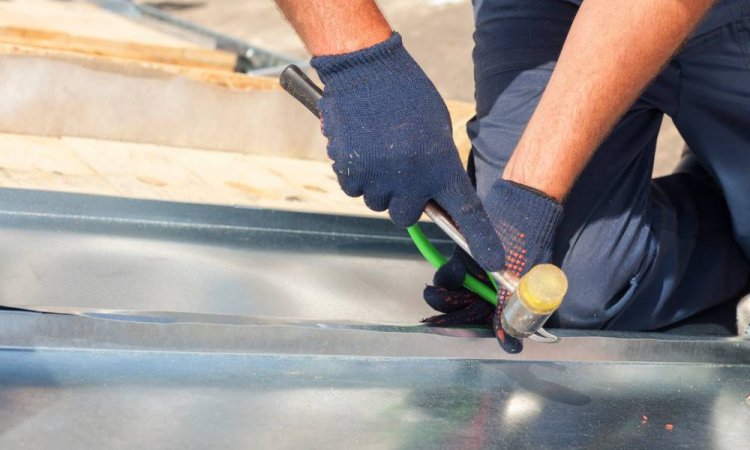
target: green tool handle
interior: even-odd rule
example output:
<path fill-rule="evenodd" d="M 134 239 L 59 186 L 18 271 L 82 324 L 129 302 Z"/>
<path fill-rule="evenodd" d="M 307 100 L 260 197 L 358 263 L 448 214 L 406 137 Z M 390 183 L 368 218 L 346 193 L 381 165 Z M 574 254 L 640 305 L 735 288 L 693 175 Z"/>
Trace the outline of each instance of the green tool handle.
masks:
<path fill-rule="evenodd" d="M 418 249 L 425 259 L 438 269 L 448 262 L 445 257 L 435 248 L 422 231 L 418 224 L 416 224 L 406 229 Z M 474 293 L 493 305 L 497 307 L 497 292 L 493 289 L 471 275 L 467 274 L 464 279 L 463 286 L 470 291 Z"/>
<path fill-rule="evenodd" d="M 320 112 L 317 107 L 317 102 L 322 96 L 322 91 L 296 65 L 288 65 L 280 75 L 280 84 L 285 90 L 320 119 Z M 447 260 L 429 241 L 417 223 L 406 229 L 421 254 L 437 269 L 446 264 Z M 464 287 L 495 306 L 497 305 L 497 291 L 467 273 L 463 282 Z"/>

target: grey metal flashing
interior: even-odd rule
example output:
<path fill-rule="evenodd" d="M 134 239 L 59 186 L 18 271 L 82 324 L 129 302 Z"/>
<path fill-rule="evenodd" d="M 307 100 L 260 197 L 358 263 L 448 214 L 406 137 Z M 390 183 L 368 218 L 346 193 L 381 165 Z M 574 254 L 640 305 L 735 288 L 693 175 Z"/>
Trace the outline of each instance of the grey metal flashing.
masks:
<path fill-rule="evenodd" d="M 351 242 L 370 240 L 393 244 L 409 244 L 402 249 L 411 256 L 418 256 L 406 232 L 395 227 L 388 220 L 349 216 L 335 216 L 323 214 L 262 209 L 244 206 L 196 204 L 136 199 L 11 188 L 0 188 L 0 226 L 45 229 L 51 228 L 60 231 L 94 232 L 107 230 L 111 233 L 121 233 L 144 235 L 165 231 L 178 235 L 182 233 L 199 233 L 213 230 L 228 240 L 232 233 L 251 235 L 258 232 L 269 234 L 297 235 L 310 245 L 315 246 L 316 242 L 336 240 Z M 440 248 L 447 250 L 453 244 L 434 224 L 424 223 L 423 227 L 426 235 Z M 272 243 L 267 240 L 258 244 L 265 245 Z"/>
<path fill-rule="evenodd" d="M 592 362 L 638 362 L 750 365 L 750 341 L 737 338 L 663 339 L 656 335 L 633 335 L 626 338 L 589 336 L 584 333 L 572 333 L 555 344 L 528 342 L 520 355 L 508 355 L 499 350 L 493 336 L 470 329 L 456 329 L 440 332 L 426 326 L 342 324 L 315 322 L 291 324 L 285 320 L 226 317 L 183 316 L 182 321 L 168 320 L 168 314 L 161 315 L 163 321 L 153 320 L 160 316 L 141 314 L 128 321 L 102 312 L 83 316 L 7 311 L 0 313 L 0 346 L 8 348 L 43 348 L 190 352 L 359 357 L 372 358 L 442 358 L 463 360 L 550 361 Z"/>
<path fill-rule="evenodd" d="M 511 363 L 499 361 L 402 358 L 395 359 L 157 352 L 36 349 L 32 351 L 0 351 L 1 447 L 6 448 L 181 448 L 262 448 L 285 449 L 314 448 L 350 449 L 355 448 L 431 449 L 476 448 L 677 448 L 726 449 L 745 448 L 750 437 L 749 412 L 743 401 L 747 393 L 747 366 L 652 364 Z"/>
<path fill-rule="evenodd" d="M 361 320 L 380 322 L 416 322 L 431 311 L 420 300 L 424 282 L 431 280 L 433 269 L 423 261 L 403 230 L 397 229 L 386 220 L 273 211 L 228 206 L 198 205 L 10 189 L 0 190 L 0 305 L 23 308 L 46 307 L 70 307 L 86 310 L 119 310 L 260 316 L 326 321 Z M 449 243 L 434 226 L 426 226 L 427 232 L 448 252 Z"/>
<path fill-rule="evenodd" d="M 427 327 L 416 323 L 431 311 L 421 302 L 421 288 L 433 273 L 401 231 L 381 220 L 8 189 L 0 189 L 0 303 L 10 307 L 0 311 L 0 447 L 5 448 L 384 448 L 744 448 L 750 440 L 750 340 L 639 333 L 558 331 L 563 340 L 555 344 L 529 343 L 519 356 L 502 353 L 488 330 Z M 426 231 L 447 250 L 448 241 L 431 225 Z"/>

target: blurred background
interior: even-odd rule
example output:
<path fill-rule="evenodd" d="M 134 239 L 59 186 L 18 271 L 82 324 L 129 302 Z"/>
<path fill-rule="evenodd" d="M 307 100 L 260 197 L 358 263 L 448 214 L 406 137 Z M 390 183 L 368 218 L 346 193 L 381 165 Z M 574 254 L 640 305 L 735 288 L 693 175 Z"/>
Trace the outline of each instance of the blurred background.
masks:
<path fill-rule="evenodd" d="M 271 0 L 182 0 L 158 1 L 98 0 L 0 0 L 0 181 L 2 186 L 203 203 L 230 204 L 354 215 L 378 215 L 340 192 L 326 159 L 317 121 L 280 89 L 275 77 L 291 61 L 305 66 L 309 58 L 303 46 Z M 379 0 L 380 5 L 393 27 L 403 35 L 406 45 L 447 100 L 454 124 L 454 137 L 464 158 L 470 147 L 463 127 L 473 114 L 472 39 L 473 24 L 471 0 Z M 666 118 L 659 140 L 654 175 L 670 174 L 684 145 L 670 121 Z"/>
<path fill-rule="evenodd" d="M 471 54 L 473 46 L 473 18 L 471 0 L 377 0 L 393 28 L 402 34 L 407 47 L 435 83 L 446 99 L 473 102 L 473 72 Z M 176 15 L 252 41 L 263 47 L 296 57 L 308 58 L 302 43 L 291 30 L 270 0 L 226 0 L 184 1 L 176 0 L 168 2 L 150 2 L 156 7 L 170 11 Z M 665 117 L 659 140 L 654 175 L 659 176 L 671 173 L 680 156 L 684 143 L 669 118 Z"/>

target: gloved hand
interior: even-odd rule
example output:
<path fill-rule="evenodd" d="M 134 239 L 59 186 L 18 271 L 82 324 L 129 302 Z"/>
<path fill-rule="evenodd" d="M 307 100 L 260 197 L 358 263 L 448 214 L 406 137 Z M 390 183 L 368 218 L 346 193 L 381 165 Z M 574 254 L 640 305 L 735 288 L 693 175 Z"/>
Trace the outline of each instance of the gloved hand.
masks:
<path fill-rule="evenodd" d="M 366 206 L 375 211 L 388 210 L 392 220 L 397 226 L 406 227 L 417 223 L 427 202 L 432 199 L 449 213 L 467 240 L 476 260 L 488 270 L 495 270 L 502 266 L 504 259 L 500 242 L 462 165 L 452 137 L 451 123 L 447 108 L 434 86 L 403 46 L 400 35 L 394 32 L 390 39 L 371 47 L 347 54 L 315 57 L 311 62 L 325 86 L 323 97 L 318 104 L 323 123 L 323 133 L 328 139 L 328 155 L 333 161 L 333 169 L 344 192 L 353 198 L 363 195 Z"/>
<path fill-rule="evenodd" d="M 549 262 L 553 240 L 562 215 L 562 205 L 540 192 L 510 181 L 498 180 L 492 187 L 485 200 L 487 211 L 502 242 L 505 256 L 505 269 L 520 277 L 537 264 Z M 491 323 L 501 347 L 510 353 L 516 353 L 522 350 L 521 342 L 504 332 L 500 324 L 500 313 L 510 293 L 502 288 L 498 294 L 498 305 L 496 309 L 476 295 L 461 287 L 463 277 L 467 272 L 485 281 L 487 276 L 481 273 L 466 254 L 457 250 L 451 260 L 436 273 L 433 286 L 427 286 L 424 291 L 424 299 L 432 307 L 443 314 L 427 318 L 423 322 L 439 325 L 468 325 Z"/>
<path fill-rule="evenodd" d="M 424 299 L 430 307 L 444 314 L 424 319 L 423 322 L 441 326 L 462 325 L 490 325 L 496 309 L 490 304 L 463 287 L 463 281 L 466 275 L 471 275 L 486 284 L 490 285 L 486 272 L 482 270 L 472 258 L 463 251 L 460 247 L 456 246 L 450 260 L 435 273 L 432 286 L 426 286 L 423 293 Z"/>

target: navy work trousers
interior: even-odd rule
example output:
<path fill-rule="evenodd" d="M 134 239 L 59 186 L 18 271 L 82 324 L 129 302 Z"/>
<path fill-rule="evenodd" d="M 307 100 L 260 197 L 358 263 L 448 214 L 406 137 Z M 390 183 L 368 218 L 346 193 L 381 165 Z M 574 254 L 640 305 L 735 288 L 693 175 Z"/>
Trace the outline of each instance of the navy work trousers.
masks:
<path fill-rule="evenodd" d="M 680 51 L 620 121 L 596 153 L 564 202 L 565 214 L 555 241 L 552 262 L 561 266 L 569 278 L 570 291 L 552 324 L 564 327 L 625 330 L 652 330 L 667 326 L 734 297 L 744 289 L 750 275 L 750 61 L 750 0 L 720 0 Z M 499 178 L 546 86 L 581 0 L 474 0 L 476 31 L 474 52 L 477 116 L 469 125 L 479 196 L 484 197 L 493 181 Z M 690 149 L 671 176 L 651 180 L 657 137 L 664 114 L 671 116 Z"/>

